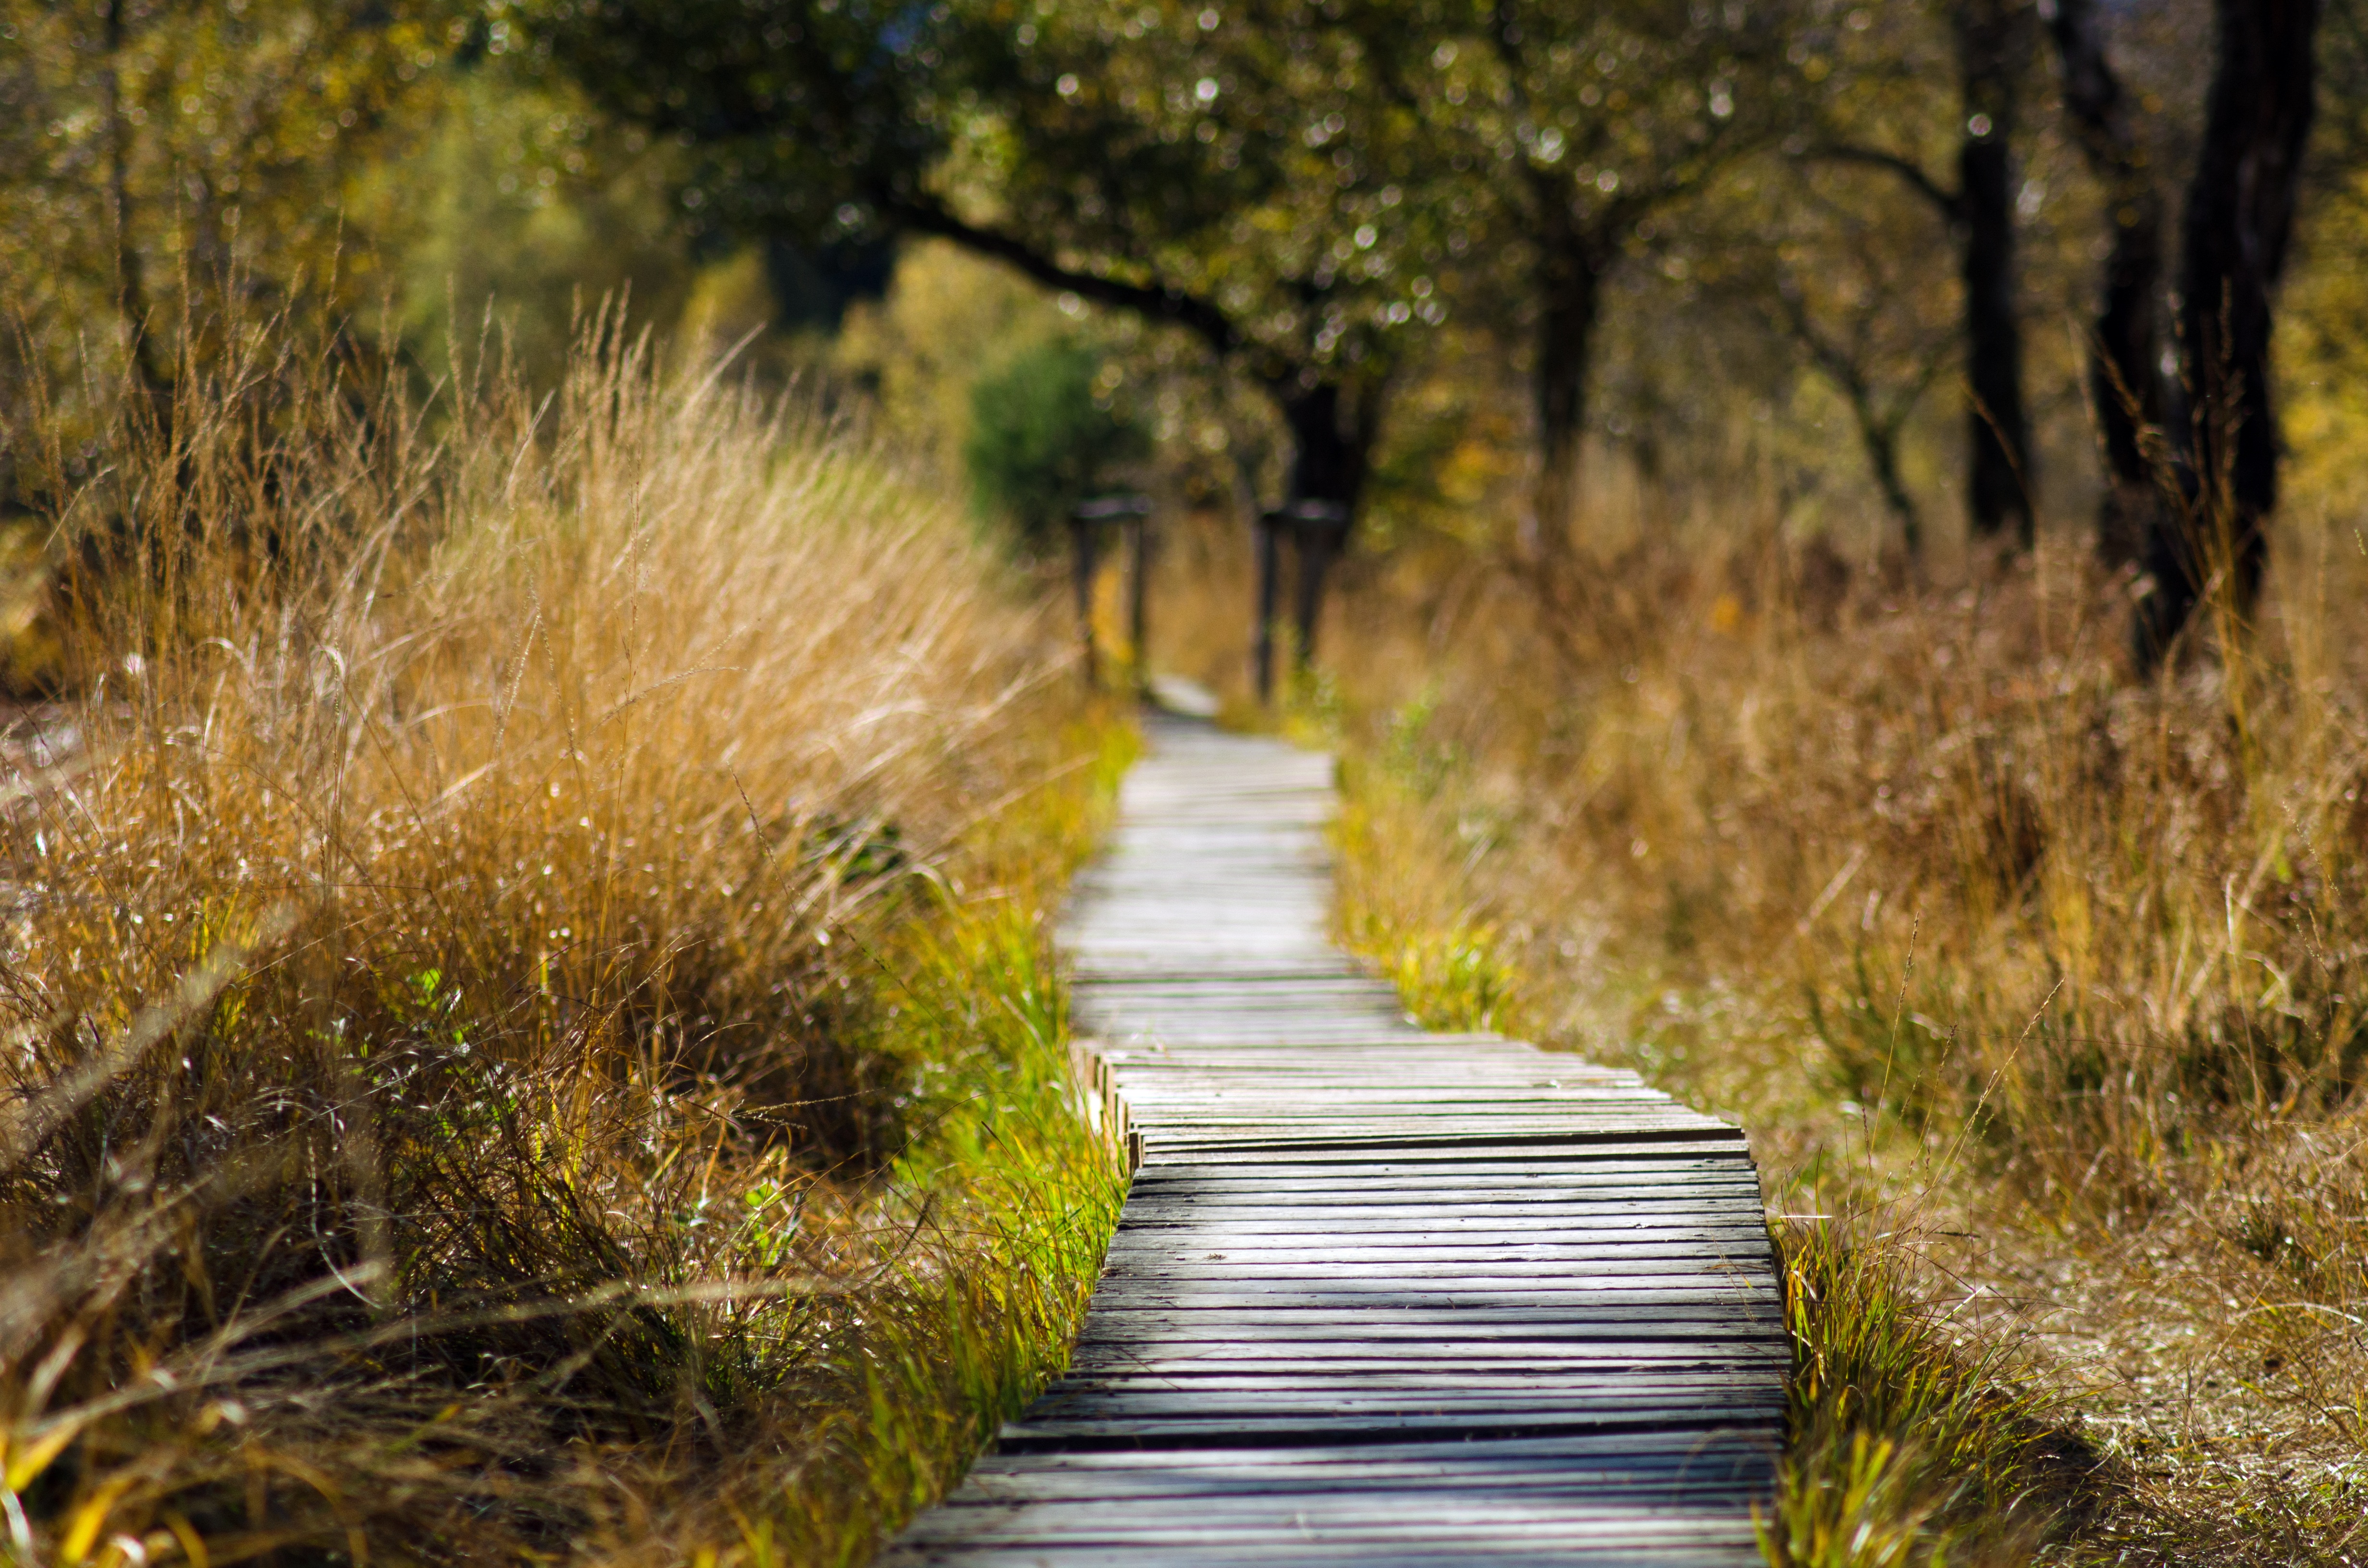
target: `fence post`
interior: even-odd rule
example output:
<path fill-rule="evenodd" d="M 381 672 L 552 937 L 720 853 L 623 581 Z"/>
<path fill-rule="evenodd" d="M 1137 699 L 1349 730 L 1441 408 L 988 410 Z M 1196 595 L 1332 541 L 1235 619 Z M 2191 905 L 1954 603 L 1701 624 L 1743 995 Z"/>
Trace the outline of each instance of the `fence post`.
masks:
<path fill-rule="evenodd" d="M 1127 526 L 1130 554 L 1129 599 L 1129 632 L 1133 662 L 1133 683 L 1138 695 L 1148 694 L 1150 675 L 1147 642 L 1147 599 L 1152 551 L 1151 519 L 1147 514 L 1135 516 Z"/>
<path fill-rule="evenodd" d="M 1278 603 L 1280 536 L 1286 528 L 1290 531 L 1297 568 L 1294 599 L 1295 659 L 1302 668 L 1311 660 L 1325 575 L 1346 539 L 1349 524 L 1349 508 L 1335 501 L 1303 499 L 1261 514 L 1256 525 L 1257 605 L 1254 646 L 1255 682 L 1260 704 L 1271 701 L 1273 679 L 1273 625 Z"/>
<path fill-rule="evenodd" d="M 1253 525 L 1256 579 L 1256 599 L 1253 643 L 1254 683 L 1258 700 L 1262 706 L 1271 701 L 1273 669 L 1273 626 L 1278 587 L 1278 536 L 1284 515 L 1278 511 L 1262 512 Z"/>
<path fill-rule="evenodd" d="M 1129 631 L 1133 642 L 1134 679 L 1139 689 L 1148 680 L 1144 642 L 1146 632 L 1147 528 L 1153 504 L 1148 496 L 1137 494 L 1119 494 L 1094 498 L 1076 506 L 1069 519 L 1075 543 L 1075 591 L 1088 686 L 1099 684 L 1098 652 L 1092 619 L 1094 581 L 1098 565 L 1100 533 L 1105 525 L 1115 520 L 1126 525 L 1130 557 Z"/>
<path fill-rule="evenodd" d="M 1336 502 L 1301 501 L 1292 508 L 1297 557 L 1295 622 L 1297 634 L 1296 657 L 1302 669 L 1312 664 L 1325 579 L 1346 538 L 1349 525 L 1349 510 Z"/>
<path fill-rule="evenodd" d="M 1084 677 L 1088 689 L 1099 685 L 1098 653 L 1092 613 L 1099 528 L 1099 520 L 1087 517 L 1082 509 L 1069 518 L 1073 547 L 1073 587 L 1082 651 Z"/>

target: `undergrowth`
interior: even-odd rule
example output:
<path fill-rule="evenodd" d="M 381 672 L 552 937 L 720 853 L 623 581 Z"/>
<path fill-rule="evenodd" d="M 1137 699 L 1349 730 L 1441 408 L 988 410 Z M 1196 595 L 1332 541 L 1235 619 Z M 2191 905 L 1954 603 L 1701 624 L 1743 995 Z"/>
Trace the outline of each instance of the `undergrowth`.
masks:
<path fill-rule="evenodd" d="M 677 380 L 597 332 L 548 406 L 499 374 L 459 370 L 425 403 L 397 377 L 257 331 L 178 380 L 168 404 L 135 394 L 86 484 L 51 452 L 65 570 L 51 591 L 67 696 L 9 719 L 0 836 L 0 1510 L 15 1557 L 65 1564 L 590 1558 L 850 1562 L 948 1477 L 1059 1355 L 1116 1201 L 1112 1163 L 1068 1112 L 1064 1024 L 1042 921 L 1106 809 L 1128 732 L 1051 696 L 1052 660 L 1025 594 L 982 554 L 962 520 L 858 436 L 703 376 Z"/>

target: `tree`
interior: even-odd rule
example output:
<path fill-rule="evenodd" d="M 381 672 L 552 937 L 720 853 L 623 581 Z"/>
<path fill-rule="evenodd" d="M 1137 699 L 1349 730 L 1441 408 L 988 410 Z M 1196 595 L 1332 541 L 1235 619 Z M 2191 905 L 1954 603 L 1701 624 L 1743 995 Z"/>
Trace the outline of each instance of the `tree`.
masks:
<path fill-rule="evenodd" d="M 2101 556 L 2115 564 L 2137 560 L 2158 506 L 2155 460 L 2145 448 L 2146 432 L 2163 426 L 2166 406 L 2160 372 L 2157 296 L 2164 267 L 2164 203 L 2150 158 L 2139 140 L 2123 89 L 2109 61 L 2101 16 L 2096 0 L 2057 0 L 2051 28 L 2059 58 L 2063 103 L 2086 161 L 2103 187 L 2110 233 L 2099 304 L 2089 341 L 2089 391 L 2103 449 L 2107 483 L 2100 507 L 2098 541 Z"/>
<path fill-rule="evenodd" d="M 1760 310 L 1844 401 L 1880 494 L 1910 559 L 1922 555 L 1923 518 L 1901 472 L 1900 446 L 1905 427 L 1929 388 L 1952 360 L 1948 345 L 1926 328 L 1930 308 L 1918 299 L 1937 287 L 1918 246 L 1902 236 L 1899 225 L 1918 215 L 1828 195 L 1812 170 L 1809 177 L 1779 188 L 1772 210 L 1753 214 L 1767 248 L 1737 245 L 1746 264 L 1767 263 L 1748 290 Z"/>
<path fill-rule="evenodd" d="M 2162 657 L 2191 619 L 2207 586 L 2218 578 L 2237 622 L 2249 621 L 2267 562 L 2266 522 L 2277 504 L 2278 435 L 2271 374 L 2273 298 L 2292 233 L 2314 106 L 2315 43 L 2320 0 L 2215 0 L 2215 56 L 2202 144 L 2183 210 L 2179 303 L 2180 344 L 2190 405 L 2178 433 L 2190 478 L 2191 504 L 2158 514 L 2145 556 L 2155 590 L 2141 601 L 2136 634 L 2140 655 L 2150 662 Z"/>
<path fill-rule="evenodd" d="M 2011 525 L 2018 543 L 2029 548 L 2035 530 L 2029 424 L 2022 395 L 2022 359 L 2014 261 L 2017 185 L 2011 153 L 2021 83 L 2031 49 L 2032 7 L 2019 0 L 1964 0 L 1955 10 L 1965 131 L 1957 160 L 1965 315 L 1965 365 L 1970 397 L 1968 500 L 1970 523 L 1976 535 L 1997 535 Z"/>
<path fill-rule="evenodd" d="M 1389 80 L 1435 141 L 1431 161 L 1478 192 L 1477 222 L 1506 250 L 1500 265 L 1471 267 L 1475 287 L 1501 292 L 1500 316 L 1526 340 L 1538 447 L 1534 507 L 1539 540 L 1557 559 L 1572 535 L 1588 410 L 1588 382 L 1610 273 L 1640 246 L 1639 225 L 1702 191 L 1721 170 L 1791 129 L 1798 112 L 1779 80 L 1819 80 L 1824 63 L 1786 5 L 1708 6 L 1679 0 L 1625 0 L 1585 6 L 1494 0 L 1427 10 L 1428 27 L 1407 28 L 1404 7 L 1376 6 L 1351 15 L 1376 58 L 1399 62 Z"/>
<path fill-rule="evenodd" d="M 1408 336 L 1444 316 L 1428 257 L 1435 237 L 1409 113 L 1372 87 L 1372 62 L 1360 38 L 1299 0 L 1268 0 L 1229 16 L 1213 5 L 1081 6 L 1039 10 L 999 0 L 952 0 L 924 10 L 871 0 L 590 0 L 542 12 L 537 27 L 584 83 L 617 109 L 693 144 L 703 169 L 685 200 L 717 204 L 750 231 L 848 235 L 886 232 L 938 235 L 1010 266 L 1041 284 L 1182 329 L 1264 390 L 1290 439 L 1285 503 L 1328 502 L 1352 516 L 1362 495 L 1390 380 Z M 1300 648 L 1311 648 L 1323 556 L 1311 557 Z"/>
<path fill-rule="evenodd" d="M 1855 140 L 1853 127 L 1842 126 L 1810 150 L 1817 157 L 1859 163 L 1889 170 L 1947 220 L 1958 240 L 1968 407 L 1967 511 L 1976 536 L 2013 535 L 2026 548 L 2034 537 L 2033 471 L 2025 403 L 2015 257 L 2017 186 L 2012 151 L 2037 12 L 2031 0 L 1959 0 L 1948 12 L 1958 84 L 1959 125 L 1953 181 L 1934 177 L 1915 154 Z"/>
<path fill-rule="evenodd" d="M 421 124 L 409 110 L 449 44 L 452 9 L 436 0 L 250 0 L 237 6 L 184 6 L 166 0 L 0 0 L 0 35 L 10 40 L 0 72 L 0 265 L 12 307 L 66 367 L 93 322 L 111 323 L 131 380 L 162 407 L 182 354 L 198 349 L 187 329 L 219 330 L 220 288 L 235 281 L 242 309 L 266 312 L 351 294 L 368 267 L 347 233 L 348 185 L 359 168 Z"/>

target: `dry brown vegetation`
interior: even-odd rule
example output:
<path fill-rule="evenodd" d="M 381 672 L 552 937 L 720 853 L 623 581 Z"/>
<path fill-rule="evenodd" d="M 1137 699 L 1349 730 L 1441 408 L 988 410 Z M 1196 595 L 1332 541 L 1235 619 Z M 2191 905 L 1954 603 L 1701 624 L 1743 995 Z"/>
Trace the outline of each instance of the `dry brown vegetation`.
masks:
<path fill-rule="evenodd" d="M 1622 1064 L 1751 1129 L 1778 1213 L 1831 1217 L 1781 1224 L 1803 1339 L 1794 1462 L 1772 1555 L 1797 1562 L 2026 1562 L 2036 1550 L 2133 1562 L 2340 1562 L 2368 1546 L 2368 1188 L 2358 1101 L 2368 1017 L 2368 726 L 2360 606 L 2368 563 L 2325 523 L 2287 528 L 2262 625 L 2242 641 L 2211 636 L 2158 682 L 2138 679 L 2124 653 L 2132 587 L 2066 543 L 2003 562 L 1975 559 L 1921 584 L 1853 564 L 1826 545 L 1648 517 L 1660 540 L 1597 559 L 1570 603 L 1545 610 L 1519 564 L 1415 553 L 1368 569 L 1327 631 L 1335 671 L 1302 693 L 1294 721 L 1347 750 L 1351 805 L 1343 825 L 1343 927 L 1434 1018 L 1504 1024 Z"/>
<path fill-rule="evenodd" d="M 1050 665 L 1031 612 L 952 515 L 857 437 L 595 337 L 547 406 L 500 376 L 461 377 L 425 405 L 328 358 L 299 363 L 261 334 L 217 371 L 187 366 L 170 409 L 134 422 L 63 524 L 79 551 L 56 592 L 72 695 L 13 720 L 0 805 L 0 1381 L 7 1551 L 41 1562 L 478 1561 L 552 1554 L 849 1561 L 946 1476 L 1061 1345 L 1111 1207 L 1110 1168 L 1062 1105 L 1061 1013 L 1038 916 L 1087 843 L 1120 739 L 1046 699 Z"/>

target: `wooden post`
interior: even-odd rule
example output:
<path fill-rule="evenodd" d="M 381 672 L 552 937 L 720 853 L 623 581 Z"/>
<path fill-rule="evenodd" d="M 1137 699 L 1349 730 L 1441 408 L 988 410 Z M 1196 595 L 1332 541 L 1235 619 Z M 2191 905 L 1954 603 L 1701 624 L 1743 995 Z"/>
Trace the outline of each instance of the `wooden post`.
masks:
<path fill-rule="evenodd" d="M 1084 678 L 1089 689 L 1099 685 L 1098 653 L 1093 622 L 1093 592 L 1097 565 L 1099 520 L 1087 517 L 1082 510 L 1069 518 L 1073 542 L 1074 593 L 1082 650 Z"/>
<path fill-rule="evenodd" d="M 1149 692 L 1149 666 L 1147 642 L 1147 602 L 1152 545 L 1150 517 L 1137 516 L 1127 525 L 1130 557 L 1129 595 L 1129 630 L 1133 665 L 1133 683 L 1138 695 Z"/>
<path fill-rule="evenodd" d="M 1325 578 L 1346 539 L 1349 518 L 1347 509 L 1335 502 L 1302 501 L 1292 508 L 1297 555 L 1295 621 L 1297 645 L 1294 652 L 1299 669 L 1306 669 L 1312 663 Z"/>
<path fill-rule="evenodd" d="M 1254 550 L 1256 564 L 1256 601 L 1253 642 L 1254 682 L 1258 699 L 1262 706 L 1271 701 L 1273 671 L 1273 625 L 1278 588 L 1278 536 L 1283 515 L 1279 512 L 1265 512 L 1254 523 Z"/>
<path fill-rule="evenodd" d="M 1152 507 L 1150 498 L 1143 494 L 1122 494 L 1096 498 L 1077 506 L 1069 519 L 1076 545 L 1076 592 L 1088 685 L 1098 684 L 1098 652 L 1092 626 L 1092 597 L 1099 540 L 1104 525 L 1115 521 L 1128 524 L 1132 572 L 1129 611 L 1130 633 L 1134 641 L 1135 680 L 1139 687 L 1145 679 L 1142 645 L 1145 621 L 1145 547 L 1144 533 Z"/>

